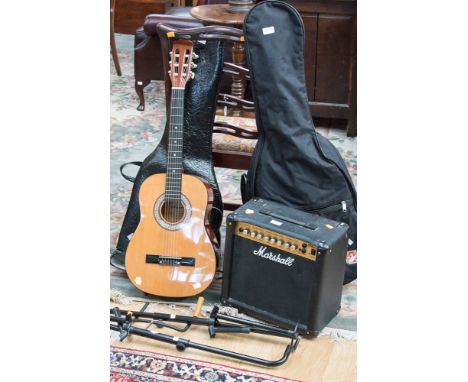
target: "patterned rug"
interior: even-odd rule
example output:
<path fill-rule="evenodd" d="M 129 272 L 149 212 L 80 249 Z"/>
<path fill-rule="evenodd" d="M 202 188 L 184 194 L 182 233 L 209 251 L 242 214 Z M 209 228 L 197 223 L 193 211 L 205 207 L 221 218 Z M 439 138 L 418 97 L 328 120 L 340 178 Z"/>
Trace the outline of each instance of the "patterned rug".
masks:
<path fill-rule="evenodd" d="M 116 35 L 116 42 L 123 75 L 120 77 L 116 75 L 112 58 L 110 62 L 111 78 L 110 82 L 111 108 L 110 135 L 110 250 L 114 249 L 130 197 L 133 185 L 121 177 L 119 170 L 120 165 L 126 162 L 142 160 L 156 147 L 162 135 L 166 119 L 163 82 L 154 81 L 145 89 L 146 107 L 144 112 L 137 111 L 138 99 L 134 89 L 133 60 L 133 36 L 127 35 Z M 345 130 L 317 128 L 320 133 L 328 138 L 337 148 L 343 157 L 355 183 L 357 174 L 356 147 L 356 138 L 347 138 Z M 342 302 L 342 308 L 339 315 L 330 323 L 329 327 L 355 332 L 356 328 L 356 281 L 344 287 Z M 224 201 L 240 203 L 240 177 L 244 171 L 216 168 L 216 175 Z M 133 287 L 124 272 L 111 267 L 111 289 L 129 297 L 144 299 L 149 297 Z M 219 294 L 221 282 L 215 282 L 205 295 L 206 301 L 214 301 Z M 245 124 L 241 127 L 249 128 L 255 121 L 246 119 Z M 221 232 L 223 241 L 225 230 L 223 225 Z M 182 302 L 193 302 L 193 299 L 187 299 Z M 248 150 L 254 150 L 251 146 Z"/>
<path fill-rule="evenodd" d="M 111 347 L 110 352 L 110 382 L 135 382 L 178 381 L 235 382 L 235 381 L 250 382 L 278 382 L 295 381 L 290 379 L 285 379 L 270 375 L 226 366 L 209 362 L 205 362 L 179 357 L 174 357 L 152 352 L 146 352 L 133 350 L 117 347 Z"/>

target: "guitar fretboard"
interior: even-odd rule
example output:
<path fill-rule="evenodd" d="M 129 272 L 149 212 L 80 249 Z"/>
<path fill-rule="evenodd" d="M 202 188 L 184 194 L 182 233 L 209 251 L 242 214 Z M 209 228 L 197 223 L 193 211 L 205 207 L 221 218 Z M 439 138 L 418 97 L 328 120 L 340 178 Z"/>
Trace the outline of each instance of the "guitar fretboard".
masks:
<path fill-rule="evenodd" d="M 166 184 L 166 200 L 171 201 L 180 201 L 181 193 L 181 186 L 183 163 L 182 164 L 183 148 L 183 127 L 184 105 L 184 88 L 172 88 L 170 110 L 170 121 L 169 126 L 168 149 Z"/>

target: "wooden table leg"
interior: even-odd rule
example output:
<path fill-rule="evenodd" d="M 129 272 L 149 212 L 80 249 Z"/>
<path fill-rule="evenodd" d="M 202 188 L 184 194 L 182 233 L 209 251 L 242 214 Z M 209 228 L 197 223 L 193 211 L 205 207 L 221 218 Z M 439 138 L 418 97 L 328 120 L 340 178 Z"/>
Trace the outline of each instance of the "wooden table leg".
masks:
<path fill-rule="evenodd" d="M 244 66 L 246 65 L 245 47 L 243 43 L 239 42 L 233 42 L 232 55 L 233 63 L 237 65 Z M 232 95 L 240 98 L 244 98 L 245 91 L 246 85 L 245 80 L 238 78 L 232 78 L 231 93 Z M 241 110 L 236 108 L 233 112 L 233 116 L 240 116 Z"/>

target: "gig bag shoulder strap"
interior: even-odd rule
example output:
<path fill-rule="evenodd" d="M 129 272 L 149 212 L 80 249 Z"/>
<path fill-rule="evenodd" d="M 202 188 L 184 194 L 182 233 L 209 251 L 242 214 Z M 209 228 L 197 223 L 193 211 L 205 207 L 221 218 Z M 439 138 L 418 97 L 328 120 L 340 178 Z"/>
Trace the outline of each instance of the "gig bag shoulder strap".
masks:
<path fill-rule="evenodd" d="M 128 162 L 121 165 L 120 168 L 120 172 L 122 177 L 128 181 L 134 183 L 136 178 L 129 175 L 125 174 L 123 170 L 128 166 L 130 165 L 139 166 L 137 167 L 141 168 L 143 162 L 141 161 L 131 161 L 133 162 Z"/>

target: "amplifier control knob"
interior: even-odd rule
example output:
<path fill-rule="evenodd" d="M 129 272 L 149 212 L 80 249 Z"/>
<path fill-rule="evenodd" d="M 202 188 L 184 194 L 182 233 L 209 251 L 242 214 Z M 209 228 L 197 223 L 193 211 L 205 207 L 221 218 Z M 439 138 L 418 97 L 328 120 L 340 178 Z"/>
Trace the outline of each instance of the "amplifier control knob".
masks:
<path fill-rule="evenodd" d="M 290 243 L 288 242 L 287 242 L 284 244 L 285 248 L 289 248 L 290 247 Z"/>
<path fill-rule="evenodd" d="M 275 239 L 274 237 L 270 239 L 270 241 L 271 243 L 275 243 L 276 241 L 276 237 Z"/>
<path fill-rule="evenodd" d="M 249 234 L 249 230 L 246 228 L 240 228 L 240 232 L 244 234 Z"/>
<path fill-rule="evenodd" d="M 283 245 L 283 241 L 280 239 L 278 239 L 277 242 L 278 245 Z"/>
<path fill-rule="evenodd" d="M 251 237 L 255 237 L 257 233 L 256 231 L 252 231 L 250 234 Z"/>
<path fill-rule="evenodd" d="M 270 236 L 266 235 L 264 236 L 264 240 L 269 241 L 270 240 Z"/>
<path fill-rule="evenodd" d="M 263 237 L 262 233 L 257 233 L 256 237 L 259 239 Z"/>
<path fill-rule="evenodd" d="M 290 247 L 291 250 L 294 250 L 298 247 L 294 244 L 292 244 Z"/>

